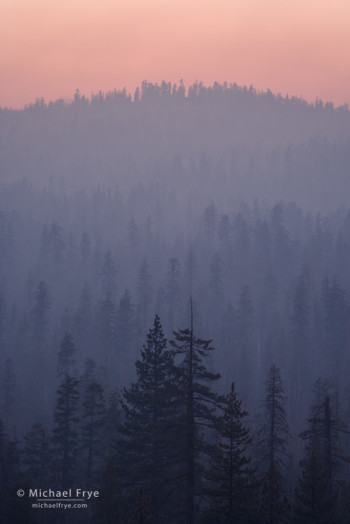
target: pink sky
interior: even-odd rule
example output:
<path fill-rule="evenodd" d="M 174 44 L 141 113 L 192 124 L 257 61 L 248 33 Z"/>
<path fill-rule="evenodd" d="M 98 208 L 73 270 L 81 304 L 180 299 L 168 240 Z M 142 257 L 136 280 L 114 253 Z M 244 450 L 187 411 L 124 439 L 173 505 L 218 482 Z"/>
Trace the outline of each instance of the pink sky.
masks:
<path fill-rule="evenodd" d="M 240 85 L 252 85 L 258 89 L 300 96 L 313 102 L 317 97 L 339 105 L 350 102 L 350 4 L 348 0 L 240 0 L 65 0 L 0 0 L 0 106 L 20 107 L 42 96 L 46 101 L 72 97 L 76 89 L 89 96 L 92 92 L 126 88 L 133 91 L 144 79 L 155 82 L 168 81 L 177 82 L 182 78 L 187 85 L 199 79 L 210 85 L 216 80 L 234 82 Z"/>

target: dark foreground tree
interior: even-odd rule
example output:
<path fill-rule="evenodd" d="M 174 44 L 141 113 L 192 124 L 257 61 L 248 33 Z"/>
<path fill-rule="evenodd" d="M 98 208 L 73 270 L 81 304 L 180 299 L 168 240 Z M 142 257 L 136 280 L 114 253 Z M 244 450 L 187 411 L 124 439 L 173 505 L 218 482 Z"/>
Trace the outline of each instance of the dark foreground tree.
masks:
<path fill-rule="evenodd" d="M 121 522 L 126 522 L 129 508 L 123 494 L 123 485 L 119 482 L 121 477 L 117 458 L 113 457 L 108 459 L 101 477 L 99 487 L 99 497 L 95 499 L 92 511 L 92 524 L 115 524 Z"/>
<path fill-rule="evenodd" d="M 64 336 L 60 345 L 60 349 L 58 353 L 58 369 L 57 369 L 59 377 L 63 377 L 67 374 L 72 375 L 74 371 L 75 363 L 74 357 L 76 350 L 73 339 L 72 335 L 70 333 L 66 332 Z"/>
<path fill-rule="evenodd" d="M 179 458 L 183 465 L 183 471 L 186 523 L 192 524 L 196 521 L 199 511 L 199 498 L 202 488 L 204 466 L 213 455 L 215 448 L 210 439 L 210 435 L 219 428 L 217 410 L 222 407 L 222 398 L 211 389 L 210 385 L 221 377 L 220 375 L 210 372 L 203 362 L 214 349 L 211 345 L 211 340 L 202 340 L 195 336 L 193 326 L 193 312 L 191 299 L 191 317 L 190 328 L 174 332 L 175 340 L 170 342 L 174 349 L 176 358 L 181 360 L 174 369 L 177 387 L 177 398 L 179 409 L 182 415 L 179 421 L 179 426 L 181 448 Z"/>
<path fill-rule="evenodd" d="M 45 488 L 49 485 L 50 452 L 49 447 L 49 440 L 47 432 L 43 425 L 39 423 L 34 423 L 30 431 L 25 435 L 22 456 L 23 467 L 26 478 L 35 486 L 41 486 Z"/>
<path fill-rule="evenodd" d="M 13 362 L 12 358 L 8 357 L 5 361 L 3 365 L 3 374 L 1 388 L 2 398 L 1 409 L 4 415 L 4 419 L 7 424 L 10 425 L 12 424 L 16 410 L 16 401 L 17 391 L 16 376 Z"/>
<path fill-rule="evenodd" d="M 254 470 L 250 465 L 251 460 L 247 455 L 247 447 L 251 442 L 250 430 L 244 426 L 244 419 L 247 415 L 246 411 L 242 409 L 242 400 L 238 399 L 233 382 L 230 393 L 225 397 L 224 402 L 225 411 L 220 424 L 220 439 L 208 475 L 209 484 L 207 490 L 211 503 L 207 515 L 207 521 L 216 522 L 223 524 L 240 524 L 251 522 L 254 517 L 254 496 L 256 492 L 257 484 L 254 480 Z"/>
<path fill-rule="evenodd" d="M 285 398 L 283 392 L 283 386 L 279 368 L 274 365 L 272 365 L 268 373 L 266 383 L 266 396 L 263 404 L 264 412 L 263 411 L 264 422 L 259 432 L 260 439 L 259 443 L 263 451 L 261 465 L 263 473 L 262 486 L 262 514 L 263 522 L 270 524 L 285 522 L 287 515 L 287 505 L 286 500 L 283 500 L 281 494 L 281 482 L 283 478 L 283 469 L 286 457 L 288 456 L 287 447 L 289 436 L 288 426 L 285 409 Z"/>
<path fill-rule="evenodd" d="M 169 511 L 169 493 L 172 487 L 171 482 L 176 444 L 174 429 L 175 422 L 173 409 L 171 381 L 173 370 L 173 353 L 166 348 L 167 342 L 164 336 L 159 317 L 155 316 L 153 327 L 148 334 L 146 343 L 141 351 L 141 359 L 136 362 L 137 381 L 128 388 L 124 389 L 122 403 L 125 421 L 120 428 L 120 432 L 123 438 L 118 440 L 117 451 L 121 463 L 125 464 L 125 477 L 127 481 L 124 485 L 132 490 L 142 488 L 145 495 L 149 500 L 154 514 L 154 521 L 158 522 L 160 514 Z"/>
<path fill-rule="evenodd" d="M 119 432 L 121 421 L 121 416 L 120 395 L 118 390 L 116 388 L 110 392 L 106 411 L 105 420 L 104 432 L 105 452 L 105 457 L 110 458 L 114 455 L 115 441 Z"/>
<path fill-rule="evenodd" d="M 308 420 L 309 424 L 309 428 L 300 435 L 307 440 L 313 432 L 317 437 L 319 445 L 322 450 L 323 467 L 328 479 L 328 483 L 331 489 L 337 489 L 337 476 L 341 471 L 342 466 L 348 459 L 342 448 L 342 440 L 348 433 L 347 427 L 340 414 L 337 385 L 332 380 L 319 378 L 315 383 L 313 391 L 314 393 L 314 400 L 311 406 L 310 415 Z"/>
<path fill-rule="evenodd" d="M 78 381 L 76 378 L 66 375 L 59 387 L 57 391 L 56 406 L 54 414 L 54 422 L 53 437 L 55 464 L 55 474 L 58 485 L 63 487 L 67 486 L 74 480 L 75 470 L 76 455 L 78 447 L 78 436 L 77 425 L 78 421 L 77 412 L 78 396 L 79 398 L 78 387 Z"/>
<path fill-rule="evenodd" d="M 319 378 L 316 382 L 313 390 L 314 394 L 314 400 L 311 406 L 307 429 L 300 434 L 306 443 L 306 457 L 301 463 L 303 470 L 296 493 L 296 512 L 302 522 L 338 523 L 342 522 L 340 515 L 345 505 L 346 496 L 344 497 L 347 487 L 347 468 L 343 465 L 350 460 L 344 453 L 342 440 L 348 433 L 347 428 L 340 414 L 337 388 L 333 381 Z"/>
<path fill-rule="evenodd" d="M 313 423 L 306 436 L 305 457 L 300 463 L 303 468 L 298 487 L 295 493 L 295 516 L 301 524 L 331 524 L 337 522 L 335 518 L 335 510 L 336 496 L 332 492 L 328 477 L 328 473 L 325 467 L 323 452 L 323 447 L 318 434 L 315 423 Z"/>
<path fill-rule="evenodd" d="M 17 496 L 17 489 L 26 489 L 28 486 L 21 476 L 20 467 L 20 452 L 17 439 L 10 439 L 6 433 L 1 418 L 0 420 L 0 522 L 6 524 L 16 524 L 21 522 L 25 522 L 29 524 L 34 524 L 29 500 L 26 496 L 22 499 Z"/>
<path fill-rule="evenodd" d="M 81 449 L 83 453 L 85 476 L 88 486 L 94 478 L 95 479 L 99 466 L 102 460 L 104 447 L 105 409 L 105 403 L 102 385 L 94 381 L 87 386 L 83 403 L 82 421 L 83 420 L 81 436 Z"/>

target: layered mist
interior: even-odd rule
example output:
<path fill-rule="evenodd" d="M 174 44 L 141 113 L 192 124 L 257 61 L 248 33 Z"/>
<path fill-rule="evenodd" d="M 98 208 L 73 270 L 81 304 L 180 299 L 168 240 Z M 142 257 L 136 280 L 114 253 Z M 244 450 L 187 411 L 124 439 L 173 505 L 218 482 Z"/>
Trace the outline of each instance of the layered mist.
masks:
<path fill-rule="evenodd" d="M 299 461 L 303 455 L 303 440 L 297 436 L 310 424 L 310 406 L 331 406 L 330 426 L 334 441 L 334 466 L 328 487 L 337 492 L 339 504 L 330 505 L 329 514 L 337 522 L 346 522 L 346 491 L 350 485 L 348 428 L 350 408 L 348 381 L 350 370 L 350 109 L 278 96 L 235 85 L 191 86 L 143 83 L 133 96 L 124 91 L 95 95 L 88 99 L 76 92 L 73 101 L 38 102 L 21 110 L 0 109 L 0 316 L 1 410 L 7 447 L 15 441 L 19 459 L 11 486 L 29 472 L 24 443 L 34 423 L 40 423 L 48 435 L 57 425 L 57 393 L 65 373 L 79 382 L 81 414 L 89 382 L 98 383 L 118 421 L 104 432 L 115 447 L 124 423 L 124 438 L 133 443 L 127 416 L 119 402 L 134 402 L 122 391 L 140 378 L 141 350 L 158 314 L 165 337 L 176 341 L 175 331 L 192 327 L 197 337 L 211 339 L 214 350 L 205 361 L 208 371 L 222 375 L 211 387 L 217 396 L 230 393 L 232 381 L 246 411 L 250 432 L 258 434 L 269 381 L 278 368 L 283 385 L 284 407 L 289 428 L 288 455 L 281 469 L 281 492 L 289 502 L 286 522 L 301 522 L 294 496 L 300 474 Z M 204 490 L 208 499 L 194 504 L 193 512 L 156 507 L 151 515 L 173 515 L 165 522 L 232 522 L 228 520 L 211 520 L 210 505 L 217 499 Z M 97 456 L 94 475 L 84 477 L 84 449 L 77 459 L 78 478 L 90 483 L 89 489 L 99 486 L 114 451 Z M 246 448 L 264 479 L 257 439 Z M 137 495 L 123 486 L 126 507 L 137 508 Z M 260 488 L 254 487 L 250 496 L 257 508 L 262 506 Z M 112 522 L 113 512 L 102 521 L 97 508 L 90 522 Z M 199 491 L 206 478 L 199 466 L 195 476 Z M 146 482 L 144 489 L 152 508 L 154 494 Z M 256 516 L 242 517 L 236 522 L 260 522 Z M 202 439 L 216 440 L 213 427 Z M 125 506 L 121 524 L 131 518 Z M 182 488 L 174 487 L 181 507 Z M 52 445 L 59 448 L 58 431 Z M 134 480 L 133 489 L 144 481 Z"/>

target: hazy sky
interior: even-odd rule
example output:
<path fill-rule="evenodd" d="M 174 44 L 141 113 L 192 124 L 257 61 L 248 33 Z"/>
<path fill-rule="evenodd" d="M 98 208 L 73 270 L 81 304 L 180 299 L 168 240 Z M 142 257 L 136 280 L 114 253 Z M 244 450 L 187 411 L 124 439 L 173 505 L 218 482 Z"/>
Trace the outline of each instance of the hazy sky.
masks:
<path fill-rule="evenodd" d="M 184 80 L 186 85 L 196 80 L 203 80 L 208 85 L 216 80 L 248 85 L 314 100 L 318 97 L 326 101 L 331 100 L 337 105 L 350 102 L 350 0 L 123 0 L 0 0 L 0 106 L 20 107 L 42 96 L 46 99 L 70 98 L 78 87 L 83 94 L 126 87 L 131 90 L 144 79 L 155 82 Z"/>

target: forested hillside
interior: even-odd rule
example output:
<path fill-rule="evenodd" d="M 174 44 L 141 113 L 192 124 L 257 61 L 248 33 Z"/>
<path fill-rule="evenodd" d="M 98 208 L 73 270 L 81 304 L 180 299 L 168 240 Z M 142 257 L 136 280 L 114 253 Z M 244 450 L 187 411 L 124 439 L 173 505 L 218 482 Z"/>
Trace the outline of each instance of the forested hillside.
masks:
<path fill-rule="evenodd" d="M 39 101 L 21 111 L 0 109 L 0 336 L 1 390 L 0 478 L 1 518 L 4 522 L 163 523 L 175 524 L 349 522 L 350 394 L 350 114 L 348 108 L 261 93 L 234 85 L 190 86 L 146 83 L 132 96 L 123 91 L 83 98 L 77 91 L 71 103 Z M 100 491 L 100 497 L 86 509 L 65 514 L 32 510 L 27 497 L 19 501 L 15 494 L 18 488 L 67 489 L 74 486 Z"/>

